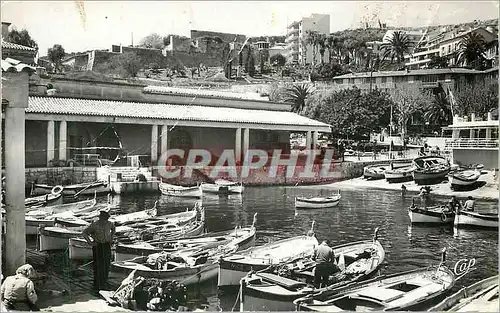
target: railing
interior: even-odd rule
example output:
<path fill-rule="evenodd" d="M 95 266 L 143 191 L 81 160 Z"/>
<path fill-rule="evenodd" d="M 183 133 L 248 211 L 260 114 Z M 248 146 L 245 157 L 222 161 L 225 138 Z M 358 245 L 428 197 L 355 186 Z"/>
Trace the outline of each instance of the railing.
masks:
<path fill-rule="evenodd" d="M 475 139 L 463 138 L 459 138 L 457 139 L 447 140 L 445 144 L 446 149 L 447 148 L 498 148 L 499 146 L 499 140 L 497 139 L 480 139 L 482 138 Z"/>

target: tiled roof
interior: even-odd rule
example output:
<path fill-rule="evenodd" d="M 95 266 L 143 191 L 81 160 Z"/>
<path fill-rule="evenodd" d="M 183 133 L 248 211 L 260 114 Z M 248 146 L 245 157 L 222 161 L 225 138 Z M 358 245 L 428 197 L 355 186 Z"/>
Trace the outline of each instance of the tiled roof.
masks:
<path fill-rule="evenodd" d="M 2 40 L 2 49 L 11 49 L 27 51 L 36 51 L 36 49 L 31 47 L 21 45 L 13 43 L 7 42 L 6 42 Z"/>
<path fill-rule="evenodd" d="M 399 76 L 427 75 L 452 74 L 452 73 L 461 74 L 474 74 L 483 73 L 483 71 L 474 70 L 462 68 L 448 68 L 444 69 L 424 69 L 405 71 L 382 71 L 370 73 L 371 72 L 352 73 L 333 77 L 334 80 L 339 79 L 348 78 L 371 77 L 369 76 L 376 77 Z"/>
<path fill-rule="evenodd" d="M 204 96 L 220 98 L 229 99 L 253 100 L 268 101 L 268 98 L 262 97 L 257 93 L 243 93 L 231 92 L 227 91 L 199 89 L 183 88 L 170 87 L 158 86 L 147 86 L 142 90 L 147 93 L 164 94 L 180 95 L 195 96 Z"/>
<path fill-rule="evenodd" d="M 307 118 L 291 112 L 233 108 L 186 105 L 165 104 L 159 103 L 146 103 L 102 100 L 50 97 L 45 97 L 29 96 L 29 105 L 25 113 L 54 114 L 94 116 L 158 119 L 189 121 L 220 122 L 232 123 L 298 126 L 316 127 L 323 130 L 330 128 L 327 124 Z"/>
<path fill-rule="evenodd" d="M 32 72 L 37 70 L 33 67 L 20 62 L 20 61 L 9 58 L 5 58 L 7 59 L 2 59 L 1 62 L 2 72 L 18 72 L 25 71 Z"/>

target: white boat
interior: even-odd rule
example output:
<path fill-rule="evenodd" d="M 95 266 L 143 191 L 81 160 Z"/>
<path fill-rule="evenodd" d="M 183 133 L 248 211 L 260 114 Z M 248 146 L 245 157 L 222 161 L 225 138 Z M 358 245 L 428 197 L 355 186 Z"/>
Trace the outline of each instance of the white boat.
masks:
<path fill-rule="evenodd" d="M 376 164 L 374 165 L 369 165 L 364 167 L 363 171 L 363 175 L 365 179 L 373 179 L 371 180 L 379 179 L 383 179 L 384 177 L 384 172 L 388 169 L 390 169 L 390 164 Z"/>
<path fill-rule="evenodd" d="M 143 256 L 164 251 L 169 252 L 173 252 L 180 249 L 197 248 L 209 248 L 229 243 L 230 241 L 234 245 L 238 246 L 238 250 L 246 249 L 254 245 L 255 239 L 255 216 L 252 226 L 243 228 L 237 227 L 232 230 L 224 231 L 213 233 L 207 233 L 202 235 L 186 237 L 181 239 L 169 240 L 158 240 L 137 242 L 129 244 L 117 243 L 115 251 L 115 261 L 121 261 L 129 260 L 138 256 Z"/>
<path fill-rule="evenodd" d="M 57 185 L 57 186 L 42 184 L 33 184 L 31 194 L 34 195 L 45 194 L 49 192 L 53 193 L 57 191 L 61 192 L 64 196 L 75 196 L 76 194 L 81 195 L 92 195 L 96 193 L 101 194 L 110 192 L 110 188 L 108 182 L 95 182 L 93 183 L 85 183 L 70 185 L 63 186 Z"/>
<path fill-rule="evenodd" d="M 413 178 L 417 184 L 426 184 L 436 182 L 440 182 L 444 180 L 446 176 L 449 172 L 451 167 L 444 157 L 436 156 L 422 156 L 424 157 L 419 157 L 413 160 L 413 164 L 415 168 L 413 172 Z"/>
<path fill-rule="evenodd" d="M 498 223 L 499 219 L 498 217 L 498 213 L 480 213 L 462 210 L 459 210 L 455 215 L 454 223 L 454 227 L 475 227 L 494 228 L 498 228 Z"/>
<path fill-rule="evenodd" d="M 242 183 L 233 182 L 225 180 L 219 179 L 215 180 L 214 184 L 207 183 L 203 183 L 200 185 L 202 192 L 208 193 L 225 194 L 229 194 L 234 193 L 239 194 L 243 193 L 244 189 L 244 187 Z"/>
<path fill-rule="evenodd" d="M 221 259 L 219 263 L 219 269 L 218 286 L 221 287 L 235 286 L 240 284 L 240 279 L 252 270 L 258 271 L 278 263 L 289 262 L 297 258 L 303 258 L 312 255 L 314 250 L 318 245 L 318 240 L 312 235 L 299 236 L 282 240 L 245 250 L 231 256 Z"/>
<path fill-rule="evenodd" d="M 393 183 L 409 181 L 413 180 L 413 176 L 412 175 L 415 168 L 412 166 L 408 166 L 404 167 L 391 169 L 390 168 L 385 170 L 384 174 L 385 178 L 389 183 Z"/>
<path fill-rule="evenodd" d="M 242 307 L 244 311 L 295 311 L 294 300 L 313 292 L 317 293 L 322 290 L 336 288 L 368 278 L 374 274 L 384 260 L 385 252 L 377 237 L 377 228 L 373 240 L 369 240 L 341 245 L 332 248 L 336 257 L 336 262 L 343 272 L 330 276 L 330 285 L 321 289 L 315 289 L 313 286 L 315 262 L 310 259 L 303 259 L 281 266 L 277 269 L 253 272 L 242 279 L 241 292 L 243 303 Z M 287 269 L 279 271 L 283 268 Z"/>
<path fill-rule="evenodd" d="M 454 294 L 448 297 L 436 305 L 427 310 L 429 312 L 441 311 L 454 312 L 499 312 L 499 276 L 495 275 L 463 288 L 458 291 Z"/>
<path fill-rule="evenodd" d="M 449 291 L 455 284 L 455 275 L 442 262 L 437 269 L 430 267 L 392 275 L 379 277 L 370 280 L 332 289 L 328 288 L 325 290 L 297 299 L 294 302 L 297 311 L 313 311 L 330 312 L 353 311 L 406 311 L 418 308 L 418 306 L 433 300 Z"/>
<path fill-rule="evenodd" d="M 201 198 L 202 196 L 202 191 L 200 186 L 191 187 L 187 187 L 175 185 L 164 183 L 160 183 L 159 188 L 162 194 L 164 195 L 176 197 L 197 198 Z"/>
<path fill-rule="evenodd" d="M 455 216 L 455 212 L 449 210 L 447 207 L 443 206 L 428 207 L 427 209 L 417 207 L 413 205 L 408 208 L 408 213 L 411 223 L 430 223 L 445 224 L 449 224 L 453 223 Z"/>
<path fill-rule="evenodd" d="M 81 236 L 84 227 L 67 228 L 61 227 L 41 227 L 39 230 L 39 251 L 60 250 L 64 250 L 68 248 L 68 239 L 76 237 Z"/>
<path fill-rule="evenodd" d="M 461 170 L 450 173 L 449 172 L 448 179 L 449 181 L 452 189 L 456 189 L 471 186 L 475 184 L 479 178 L 481 174 L 481 172 L 477 170 L 473 170 L 467 169 L 469 170 Z"/>
<path fill-rule="evenodd" d="M 25 200 L 25 207 L 29 209 L 35 207 L 47 206 L 48 205 L 62 204 L 63 200 L 63 196 L 61 192 L 57 193 L 50 193 L 38 196 L 27 198 Z"/>
<path fill-rule="evenodd" d="M 295 197 L 295 207 L 298 208 L 307 209 L 324 208 L 335 207 L 340 202 L 341 198 L 340 191 L 338 194 L 327 197 L 313 197 L 309 198 L 303 197 Z"/>
<path fill-rule="evenodd" d="M 146 278 L 153 278 L 165 280 L 174 280 L 186 286 L 194 284 L 198 284 L 216 277 L 218 272 L 218 263 L 221 258 L 237 251 L 237 246 L 230 244 L 202 250 L 195 253 L 157 253 L 147 256 L 141 256 L 128 261 L 114 262 L 111 265 L 111 271 L 121 276 L 128 276 L 132 271 L 136 270 L 136 274 Z"/>

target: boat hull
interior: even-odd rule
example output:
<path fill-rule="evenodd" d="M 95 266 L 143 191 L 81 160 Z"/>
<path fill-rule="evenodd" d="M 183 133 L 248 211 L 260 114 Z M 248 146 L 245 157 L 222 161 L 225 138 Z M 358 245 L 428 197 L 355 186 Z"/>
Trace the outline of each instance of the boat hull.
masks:
<path fill-rule="evenodd" d="M 420 185 L 425 184 L 440 182 L 444 180 L 449 171 L 449 167 L 448 169 L 444 169 L 439 171 L 428 172 L 424 172 L 417 170 L 416 169 L 413 173 L 413 178 L 416 183 Z"/>
<path fill-rule="evenodd" d="M 76 237 L 80 236 L 83 229 L 78 229 L 71 230 L 62 228 L 54 227 L 48 227 L 46 228 L 41 228 L 39 231 L 39 251 L 64 250 L 68 248 L 69 244 L 69 238 Z"/>
<path fill-rule="evenodd" d="M 219 194 L 239 194 L 243 193 L 244 190 L 244 186 L 240 185 L 232 185 L 228 186 L 213 184 L 202 183 L 200 187 L 202 191 L 202 192 L 206 193 Z"/>
<path fill-rule="evenodd" d="M 160 183 L 159 188 L 162 194 L 168 196 L 174 197 L 193 198 L 201 198 L 202 196 L 202 191 L 201 187 L 185 187 L 172 185 L 168 184 Z"/>
<path fill-rule="evenodd" d="M 454 224 L 455 227 L 473 227 L 494 228 L 498 228 L 498 214 L 481 214 L 474 212 L 461 211 L 455 215 Z"/>
<path fill-rule="evenodd" d="M 388 183 L 393 183 L 404 182 L 413 180 L 413 168 L 405 170 L 386 170 L 384 174 L 385 176 L 386 181 L 390 182 Z"/>
<path fill-rule="evenodd" d="M 84 195 L 94 195 L 95 193 L 99 194 L 108 193 L 110 192 L 110 186 L 106 183 L 100 183 L 86 189 L 84 188 L 88 185 L 83 184 L 75 185 L 63 186 L 62 194 L 65 196 L 73 196 L 78 193 L 83 196 Z M 49 193 L 52 191 L 55 186 L 40 184 L 35 184 L 32 191 L 32 195 L 39 195 Z"/>
<path fill-rule="evenodd" d="M 85 240 L 81 238 L 69 238 L 68 241 L 69 255 L 69 259 L 74 260 L 91 260 L 93 257 L 92 247 Z"/>
<path fill-rule="evenodd" d="M 37 235 L 39 227 L 51 227 L 55 225 L 55 220 L 47 219 L 34 219 L 26 218 L 26 235 Z"/>
<path fill-rule="evenodd" d="M 480 176 L 480 172 L 476 171 L 465 171 L 463 172 L 455 173 L 451 173 L 448 175 L 448 179 L 451 185 L 451 188 L 455 190 L 462 189 L 464 189 L 472 187 L 476 184 Z"/>
<path fill-rule="evenodd" d="M 325 199 L 317 201 L 315 201 L 311 199 L 299 198 L 295 198 L 295 206 L 296 208 L 305 209 L 329 208 L 337 206 L 339 204 L 341 197 L 340 196 L 330 199 Z"/>
<path fill-rule="evenodd" d="M 443 212 L 443 210 L 439 208 L 429 208 L 426 210 L 422 208 L 418 208 L 409 208 L 408 213 L 411 223 L 425 223 L 448 224 L 452 224 L 454 220 L 455 214 L 452 212 Z"/>

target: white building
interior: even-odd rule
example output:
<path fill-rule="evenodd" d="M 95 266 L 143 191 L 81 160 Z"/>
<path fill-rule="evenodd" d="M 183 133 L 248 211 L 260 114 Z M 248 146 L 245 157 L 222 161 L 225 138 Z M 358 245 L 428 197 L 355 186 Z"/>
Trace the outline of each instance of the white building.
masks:
<path fill-rule="evenodd" d="M 288 26 L 287 37 L 285 41 L 287 44 L 287 50 L 290 50 L 287 56 L 289 63 L 309 64 L 313 63 L 313 47 L 309 44 L 305 44 L 307 37 L 307 31 L 315 31 L 321 34 L 329 35 L 330 31 L 330 14 L 313 14 L 309 17 L 304 17 L 299 21 L 295 21 Z M 320 62 L 320 55 L 317 53 L 315 62 Z M 324 61 L 328 59 L 327 52 L 324 56 Z"/>

